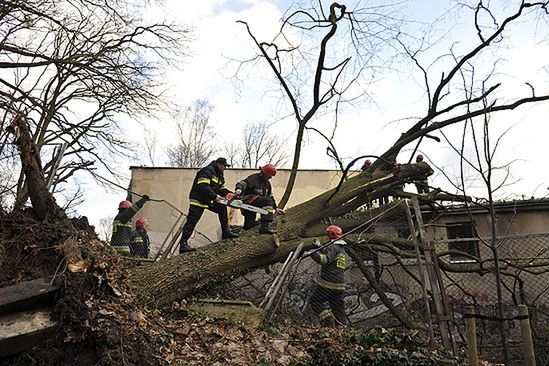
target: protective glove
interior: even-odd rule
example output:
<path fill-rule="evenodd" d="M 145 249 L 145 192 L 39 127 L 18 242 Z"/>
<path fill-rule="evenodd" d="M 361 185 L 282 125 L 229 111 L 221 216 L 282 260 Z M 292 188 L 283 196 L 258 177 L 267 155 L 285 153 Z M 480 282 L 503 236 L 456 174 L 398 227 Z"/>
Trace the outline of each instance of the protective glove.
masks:
<path fill-rule="evenodd" d="M 224 202 L 224 198 L 222 196 L 218 195 L 216 195 L 215 202 L 220 203 Z"/>
<path fill-rule="evenodd" d="M 145 201 L 149 201 L 152 199 L 147 195 L 143 195 L 142 197 Z"/>
<path fill-rule="evenodd" d="M 310 250 L 308 251 L 302 252 L 301 257 L 307 257 L 311 256 L 314 252 L 314 250 Z"/>
<path fill-rule="evenodd" d="M 240 196 L 242 194 L 242 190 L 240 189 L 236 189 L 234 193 L 236 196 Z"/>
<path fill-rule="evenodd" d="M 282 215 L 286 212 L 282 209 L 278 208 L 276 210 L 276 214 L 281 215 Z"/>
<path fill-rule="evenodd" d="M 317 248 L 321 247 L 322 245 L 318 239 L 315 239 L 312 244 Z"/>

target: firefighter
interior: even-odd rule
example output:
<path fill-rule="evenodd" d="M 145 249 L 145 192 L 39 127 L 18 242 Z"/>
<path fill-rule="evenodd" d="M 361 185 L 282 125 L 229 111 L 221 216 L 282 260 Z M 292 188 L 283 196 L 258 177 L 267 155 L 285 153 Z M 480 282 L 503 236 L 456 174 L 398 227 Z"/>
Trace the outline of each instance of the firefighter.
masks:
<path fill-rule="evenodd" d="M 311 255 L 312 259 L 321 264 L 321 274 L 310 300 L 312 310 L 318 317 L 321 325 L 326 326 L 333 326 L 340 325 L 345 326 L 349 324 L 345 312 L 344 295 L 345 285 L 344 274 L 346 267 L 346 258 L 343 246 L 346 243 L 341 238 L 343 234 L 342 230 L 339 226 L 331 225 L 326 230 L 328 238 L 334 242 L 320 250 L 314 251 Z M 325 307 L 325 302 L 329 302 L 329 308 Z"/>
<path fill-rule="evenodd" d="M 261 215 L 259 233 L 262 234 L 273 234 L 277 232 L 272 225 L 274 213 L 281 214 L 285 212 L 281 209 L 277 208 L 276 201 L 272 193 L 272 187 L 269 180 L 276 175 L 277 171 L 273 164 L 266 164 L 260 168 L 260 172 L 251 175 L 236 184 L 235 195 L 240 196 L 243 202 L 247 204 L 265 209 L 269 214 Z M 256 213 L 244 210 L 241 211 L 245 219 L 243 229 L 247 230 L 257 225 L 256 218 Z"/>
<path fill-rule="evenodd" d="M 133 204 L 127 200 L 121 201 L 118 208 L 118 213 L 113 221 L 111 241 L 110 245 L 114 250 L 123 255 L 130 255 L 130 247 L 129 247 L 132 229 L 131 219 L 143 206 L 146 202 L 150 200 L 149 196 L 143 194 L 142 198 Z"/>
<path fill-rule="evenodd" d="M 430 176 L 435 172 L 429 167 L 429 171 L 426 174 L 415 181 L 415 184 L 418 194 L 429 193 L 428 178 Z M 423 161 L 425 157 L 421 154 L 416 155 L 416 163 L 428 164 Z"/>
<path fill-rule="evenodd" d="M 130 245 L 130 255 L 139 257 L 144 258 L 148 258 L 150 250 L 150 240 L 146 228 L 148 224 L 148 220 L 144 217 L 139 217 L 136 222 L 135 227 L 131 234 Z"/>
<path fill-rule="evenodd" d="M 372 165 L 372 161 L 370 159 L 366 159 L 363 164 L 361 168 L 361 171 L 365 171 Z M 366 203 L 367 208 L 370 209 L 371 209 L 371 207 L 372 201 L 368 199 L 368 200 Z M 368 196 L 367 192 L 366 195 L 367 196 Z"/>
<path fill-rule="evenodd" d="M 190 247 L 187 241 L 191 236 L 196 225 L 199 221 L 205 209 L 217 213 L 222 231 L 222 239 L 236 238 L 239 235 L 234 233 L 229 229 L 228 220 L 227 207 L 219 202 L 230 192 L 225 185 L 224 174 L 225 169 L 230 166 L 225 158 L 220 157 L 198 171 L 194 180 L 189 196 L 189 211 L 182 232 L 179 251 L 180 254 L 195 250 L 195 248 Z"/>
<path fill-rule="evenodd" d="M 372 164 L 372 161 L 370 159 L 366 159 L 361 169 L 363 171 L 367 170 Z"/>

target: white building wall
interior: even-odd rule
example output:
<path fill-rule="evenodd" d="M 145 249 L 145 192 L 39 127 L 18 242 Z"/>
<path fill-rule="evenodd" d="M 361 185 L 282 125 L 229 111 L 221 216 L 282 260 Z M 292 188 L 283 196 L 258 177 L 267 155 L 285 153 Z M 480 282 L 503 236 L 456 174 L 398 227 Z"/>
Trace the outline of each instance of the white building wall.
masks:
<path fill-rule="evenodd" d="M 154 255 L 180 216 L 179 209 L 186 215 L 188 211 L 188 195 L 198 169 L 178 168 L 162 168 L 132 167 L 132 191 L 141 194 L 146 194 L 156 200 L 164 200 L 168 202 L 148 202 L 139 213 L 135 216 L 134 220 L 141 216 L 145 216 L 149 221 L 148 229 L 151 240 L 151 255 Z M 294 206 L 337 186 L 341 177 L 341 172 L 330 170 L 299 170 L 293 192 L 286 208 Z M 198 224 L 190 241 L 190 246 L 201 246 L 207 244 L 210 240 L 214 242 L 219 240 L 221 236 L 221 231 L 217 215 L 211 211 L 206 211 Z M 226 169 L 225 174 L 226 184 L 229 189 L 234 190 L 235 183 L 258 171 L 255 169 Z M 278 170 L 277 174 L 271 181 L 275 198 L 280 200 L 289 177 L 290 170 Z M 235 210 L 232 224 L 243 224 L 243 218 L 239 211 Z"/>

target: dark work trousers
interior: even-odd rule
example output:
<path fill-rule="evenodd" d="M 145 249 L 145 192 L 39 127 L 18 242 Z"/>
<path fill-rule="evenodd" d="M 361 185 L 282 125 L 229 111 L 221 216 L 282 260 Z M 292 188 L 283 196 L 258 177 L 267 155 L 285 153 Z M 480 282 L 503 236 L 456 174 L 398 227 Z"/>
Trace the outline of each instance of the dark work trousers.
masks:
<path fill-rule="evenodd" d="M 425 180 L 420 180 L 416 181 L 415 185 L 418 193 L 419 194 L 429 193 L 429 188 L 427 179 L 423 179 Z"/>
<path fill-rule="evenodd" d="M 326 312 L 325 302 L 328 302 L 333 315 L 333 317 L 329 316 L 321 320 L 321 325 L 334 325 L 334 316 L 335 318 L 340 325 L 349 325 L 345 311 L 344 298 L 344 291 L 330 289 L 317 285 L 312 293 L 310 301 L 311 308 L 316 315 L 321 319 Z"/>
<path fill-rule="evenodd" d="M 191 236 L 205 209 L 201 207 L 193 205 L 190 205 L 188 215 L 182 231 L 182 235 L 180 240 L 180 244 L 186 243 Z M 222 232 L 228 231 L 228 221 L 227 206 L 214 202 L 208 209 L 213 212 L 217 213 L 222 230 Z"/>
<path fill-rule="evenodd" d="M 266 215 L 261 215 L 261 222 L 273 222 L 273 205 L 274 203 L 272 198 L 267 196 L 258 196 L 256 199 L 249 203 L 250 205 L 266 209 L 270 213 Z M 255 220 L 256 220 L 256 214 L 257 213 L 242 209 L 242 213 L 245 220 L 243 229 L 247 230 L 253 227 L 257 224 Z M 244 203 L 247 203 L 247 200 L 244 200 Z"/>

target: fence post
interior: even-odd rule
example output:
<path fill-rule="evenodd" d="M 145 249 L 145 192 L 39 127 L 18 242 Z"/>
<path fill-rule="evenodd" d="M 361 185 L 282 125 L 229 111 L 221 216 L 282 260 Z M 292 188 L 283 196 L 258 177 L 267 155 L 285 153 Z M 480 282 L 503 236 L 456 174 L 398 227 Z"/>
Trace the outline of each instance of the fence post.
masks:
<path fill-rule="evenodd" d="M 519 315 L 521 317 L 520 321 L 521 327 L 521 333 L 524 356 L 524 366 L 536 366 L 536 361 L 530 324 L 528 307 L 523 304 L 518 305 Z"/>
<path fill-rule="evenodd" d="M 478 366 L 478 355 L 476 333 L 476 319 L 474 318 L 475 312 L 475 308 L 472 306 L 464 306 L 465 316 L 465 320 L 467 332 L 468 354 L 469 366 Z"/>

